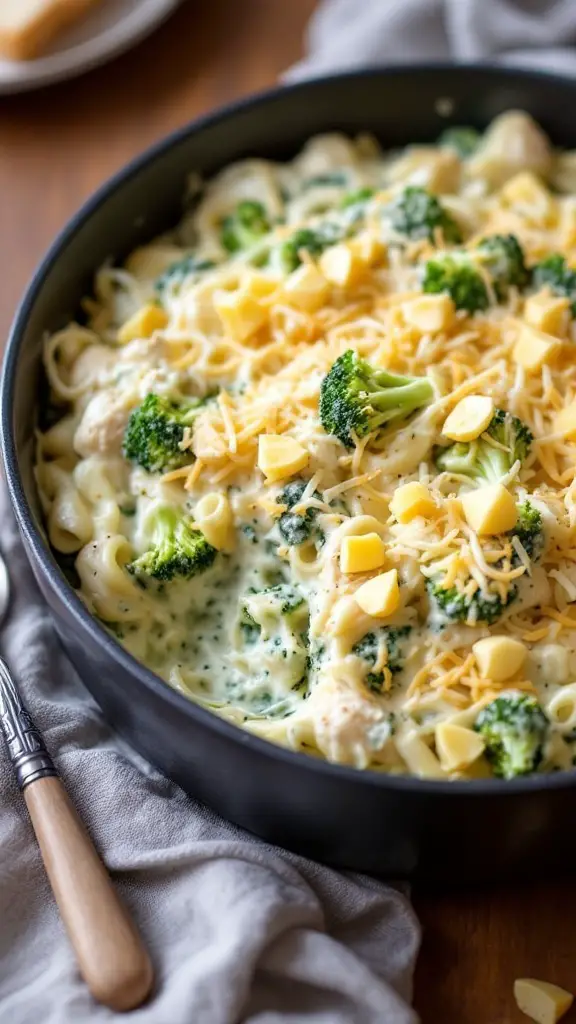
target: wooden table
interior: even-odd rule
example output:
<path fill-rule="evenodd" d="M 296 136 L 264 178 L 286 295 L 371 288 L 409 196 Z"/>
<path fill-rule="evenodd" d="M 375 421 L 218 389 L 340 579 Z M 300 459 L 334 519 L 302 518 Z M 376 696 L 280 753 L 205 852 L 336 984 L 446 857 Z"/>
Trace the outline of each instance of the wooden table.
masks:
<path fill-rule="evenodd" d="M 0 338 L 6 334 L 16 303 L 36 262 L 55 233 L 95 186 L 148 144 L 197 115 L 232 98 L 268 86 L 301 52 L 303 28 L 316 0 L 187 0 L 173 18 L 149 40 L 116 62 L 78 80 L 36 93 L 0 100 L 0 267 Z M 519 975 L 536 975 L 576 989 L 576 885 L 567 882 L 469 894 L 416 896 L 416 906 L 424 926 L 424 945 L 417 972 L 416 1003 L 425 1024 L 510 1024 L 526 1019 L 515 1011 L 511 994 L 512 980 Z"/>

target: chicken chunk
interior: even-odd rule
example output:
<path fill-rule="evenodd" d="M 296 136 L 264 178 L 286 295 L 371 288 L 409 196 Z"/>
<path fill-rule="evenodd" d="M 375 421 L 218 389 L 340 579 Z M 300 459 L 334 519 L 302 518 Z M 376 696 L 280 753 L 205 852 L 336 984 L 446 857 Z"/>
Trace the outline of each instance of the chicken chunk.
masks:
<path fill-rule="evenodd" d="M 70 370 L 69 379 L 70 386 L 85 390 L 97 384 L 101 384 L 108 379 L 113 369 L 118 357 L 116 350 L 112 347 L 101 344 L 95 344 L 87 347 L 82 350 L 74 362 Z"/>
<path fill-rule="evenodd" d="M 549 139 L 528 114 L 520 111 L 510 111 L 496 118 L 489 127 L 479 149 L 468 165 L 469 174 L 474 178 L 483 178 L 492 189 L 501 187 L 510 178 L 521 171 L 531 171 L 546 178 L 552 169 L 552 152 Z"/>
<path fill-rule="evenodd" d="M 362 695 L 358 689 L 334 678 L 327 674 L 312 691 L 308 706 L 314 725 L 317 746 L 328 760 L 335 763 L 347 764 L 364 769 L 372 762 L 386 760 L 386 748 L 392 733 L 390 717 L 386 710 L 374 700 Z"/>
<path fill-rule="evenodd" d="M 97 394 L 88 402 L 74 436 L 74 449 L 81 456 L 85 458 L 95 454 L 116 454 L 120 452 L 123 436 L 132 407 L 120 393 L 109 390 Z"/>

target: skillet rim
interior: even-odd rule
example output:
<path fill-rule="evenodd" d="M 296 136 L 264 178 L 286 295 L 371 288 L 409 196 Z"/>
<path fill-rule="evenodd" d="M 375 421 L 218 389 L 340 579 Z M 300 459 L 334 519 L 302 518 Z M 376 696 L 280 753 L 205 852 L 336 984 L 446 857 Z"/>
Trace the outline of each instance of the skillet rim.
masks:
<path fill-rule="evenodd" d="M 576 771 L 567 770 L 509 780 L 488 779 L 472 780 L 427 780 L 412 776 L 392 775 L 369 769 L 361 770 L 290 750 L 255 736 L 186 698 L 125 650 L 88 611 L 64 576 L 34 520 L 21 477 L 13 424 L 14 384 L 27 321 L 50 270 L 62 256 L 68 244 L 88 220 L 96 216 L 109 197 L 130 182 L 141 170 L 197 132 L 230 119 L 242 112 L 261 107 L 287 93 L 303 94 L 336 81 L 376 77 L 391 79 L 407 75 L 407 65 L 388 68 L 375 66 L 342 73 L 330 74 L 267 89 L 229 103 L 195 119 L 161 139 L 125 164 L 92 193 L 58 233 L 36 268 L 20 302 L 10 329 L 3 361 L 0 385 L 0 438 L 1 456 L 12 508 L 20 531 L 26 542 L 28 560 L 33 556 L 51 590 L 56 593 L 73 619 L 80 635 L 85 631 L 123 671 L 135 676 L 140 684 L 183 714 L 197 720 L 199 725 L 219 733 L 224 740 L 245 745 L 260 756 L 274 758 L 303 771 L 309 770 L 354 784 L 421 796 L 491 796 L 512 797 L 517 794 L 545 790 L 562 790 L 576 786 Z M 567 92 L 576 91 L 576 80 L 566 75 L 499 65 L 494 62 L 461 64 L 450 62 L 426 62 L 409 67 L 410 74 L 422 79 L 439 74 L 463 75 L 469 72 L 516 83 L 538 80 L 549 81 L 563 87 Z"/>

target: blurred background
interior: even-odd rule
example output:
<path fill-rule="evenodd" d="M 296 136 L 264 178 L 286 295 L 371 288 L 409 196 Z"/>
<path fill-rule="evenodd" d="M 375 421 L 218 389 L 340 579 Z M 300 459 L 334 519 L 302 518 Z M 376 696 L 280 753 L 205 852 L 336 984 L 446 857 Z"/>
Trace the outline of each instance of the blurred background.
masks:
<path fill-rule="evenodd" d="M 0 260 L 5 272 L 0 276 L 0 338 L 5 339 L 17 303 L 34 267 L 60 227 L 98 185 L 148 145 L 197 116 L 242 95 L 270 86 L 302 53 L 305 27 L 317 0 L 255 0 L 185 0 L 167 20 L 143 42 L 116 59 L 80 77 L 29 92 L 0 97 Z"/>

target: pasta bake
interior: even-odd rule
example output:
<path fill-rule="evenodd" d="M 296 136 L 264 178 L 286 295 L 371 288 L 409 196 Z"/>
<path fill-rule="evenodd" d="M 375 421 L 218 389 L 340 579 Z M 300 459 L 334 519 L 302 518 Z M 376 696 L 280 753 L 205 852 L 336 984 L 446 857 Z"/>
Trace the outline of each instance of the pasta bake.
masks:
<path fill-rule="evenodd" d="M 226 168 L 206 183 L 192 175 L 184 218 L 176 229 L 99 270 L 78 320 L 44 340 L 44 364 L 50 392 L 37 440 L 37 481 L 51 544 L 89 611 L 140 661 L 192 700 L 254 734 L 334 763 L 438 779 L 517 776 L 572 767 L 576 746 L 576 268 L 576 154 L 558 151 L 528 114 L 514 111 L 499 116 L 482 135 L 471 128 L 448 128 L 436 143 L 385 153 L 370 135 L 350 139 L 337 133 L 312 138 L 289 164 L 249 158 Z"/>

